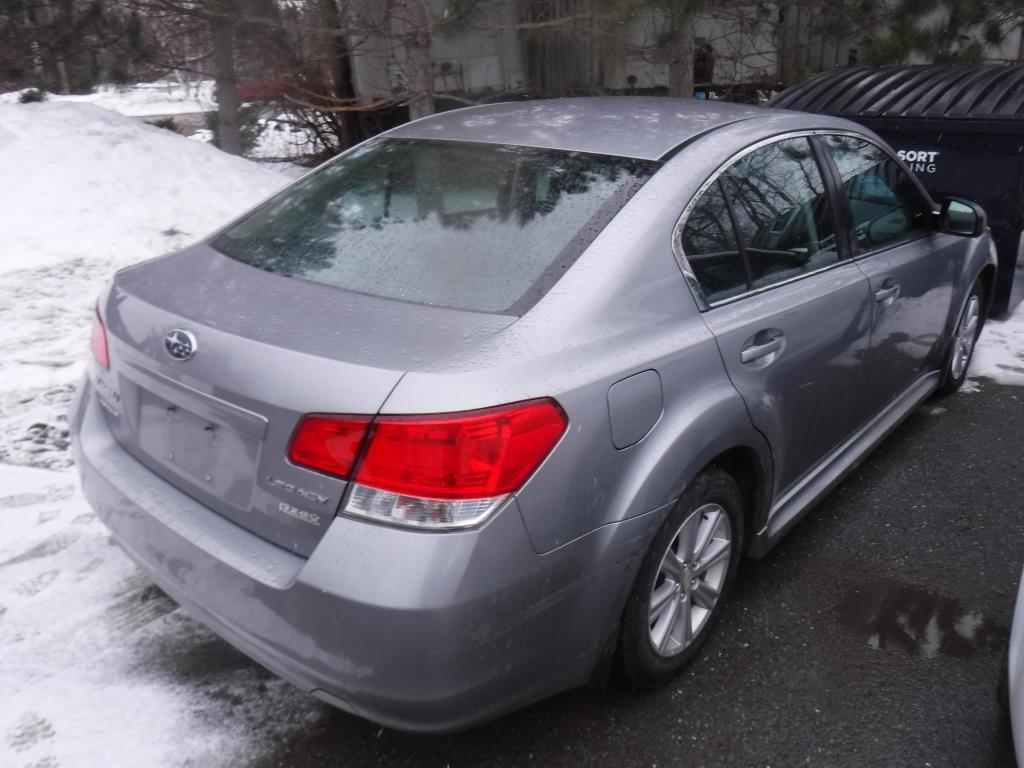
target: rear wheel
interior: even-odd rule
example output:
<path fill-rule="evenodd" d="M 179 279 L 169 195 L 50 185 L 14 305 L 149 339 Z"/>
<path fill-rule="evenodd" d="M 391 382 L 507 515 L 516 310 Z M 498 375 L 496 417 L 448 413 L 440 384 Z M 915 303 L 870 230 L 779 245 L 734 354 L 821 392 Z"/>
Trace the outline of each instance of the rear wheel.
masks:
<path fill-rule="evenodd" d="M 980 282 L 976 282 L 972 288 L 954 331 L 954 335 L 947 358 L 942 381 L 938 390 L 939 395 L 946 395 L 958 391 L 965 380 L 976 342 L 984 320 L 983 313 L 983 290 Z"/>
<path fill-rule="evenodd" d="M 724 598 L 735 576 L 742 550 L 743 525 L 741 494 L 730 474 L 713 467 L 698 475 L 684 493 L 656 536 L 642 565 L 623 615 L 619 653 L 620 668 L 626 681 L 637 687 L 655 687 L 669 681 L 695 656 L 712 629 Z"/>

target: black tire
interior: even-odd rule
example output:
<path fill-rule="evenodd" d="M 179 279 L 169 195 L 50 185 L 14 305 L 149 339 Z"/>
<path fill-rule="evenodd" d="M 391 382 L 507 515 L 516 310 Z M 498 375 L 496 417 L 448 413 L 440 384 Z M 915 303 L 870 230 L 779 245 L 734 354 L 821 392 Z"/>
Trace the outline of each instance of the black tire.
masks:
<path fill-rule="evenodd" d="M 732 476 L 720 469 L 712 467 L 700 473 L 686 489 L 656 535 L 642 564 L 624 610 L 620 631 L 618 654 L 618 667 L 620 678 L 629 685 L 640 688 L 654 688 L 669 682 L 695 657 L 713 628 L 737 571 L 743 550 L 743 506 L 740 491 Z M 684 523 L 698 510 L 710 504 L 718 505 L 728 519 L 731 537 L 728 566 L 724 569 L 724 580 L 719 589 L 717 599 L 691 640 L 671 656 L 662 655 L 655 649 L 649 615 L 653 590 L 664 576 L 660 573 L 663 560 L 670 546 L 678 544 L 677 536 Z"/>
<path fill-rule="evenodd" d="M 985 298 L 983 285 L 980 281 L 976 281 L 970 291 L 954 327 L 943 368 L 941 382 L 935 394 L 942 396 L 946 396 L 954 393 L 960 389 L 967 376 L 968 370 L 974 349 L 974 344 L 979 336 L 985 320 Z M 959 371 L 955 370 L 955 364 L 962 348 L 959 339 L 960 332 L 970 307 L 975 300 L 979 309 L 977 322 L 967 359 Z"/>
<path fill-rule="evenodd" d="M 1002 658 L 996 692 L 996 699 L 998 704 L 1005 714 L 1009 714 L 1010 701 L 1009 696 L 1009 650 L 1007 649 Z"/>

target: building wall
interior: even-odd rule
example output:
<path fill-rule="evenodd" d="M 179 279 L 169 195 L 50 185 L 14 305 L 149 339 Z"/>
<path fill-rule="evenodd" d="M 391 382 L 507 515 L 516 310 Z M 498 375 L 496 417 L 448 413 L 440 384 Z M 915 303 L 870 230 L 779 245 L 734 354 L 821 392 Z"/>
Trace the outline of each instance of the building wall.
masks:
<path fill-rule="evenodd" d="M 435 92 L 475 99 L 491 95 L 525 90 L 541 95 L 561 95 L 565 93 L 656 89 L 668 87 L 668 63 L 655 44 L 668 23 L 664 15 L 652 11 L 636 15 L 623 32 L 616 28 L 597 35 L 538 36 L 516 30 L 521 19 L 576 17 L 590 5 L 584 0 L 497 0 L 481 5 L 467 33 L 449 36 L 435 35 L 431 43 Z M 752 3 L 719 15 L 712 11 L 699 15 L 695 29 L 698 47 L 708 50 L 711 66 L 697 73 L 696 84 L 754 83 L 779 79 L 792 81 L 821 70 L 864 63 L 857 40 L 825 38 L 815 34 L 812 21 L 813 8 L 805 9 L 800 3 Z M 356 11 L 375 19 L 397 37 L 361 40 L 353 64 L 357 90 L 364 102 L 384 98 L 406 89 L 406 56 L 397 38 L 405 31 L 377 0 L 354 0 Z M 1016 62 L 1021 43 L 1021 30 L 1015 30 L 1001 46 L 986 46 L 986 61 Z M 436 17 L 441 17 L 447 4 L 444 0 L 431 0 Z M 935 15 L 922 23 L 939 23 L 942 17 Z M 600 19 L 585 24 L 600 29 Z M 907 63 L 927 63 L 919 56 Z"/>
<path fill-rule="evenodd" d="M 709 50 L 710 72 L 697 72 L 696 82 L 722 84 L 757 81 L 776 77 L 778 65 L 778 55 L 772 16 L 774 9 L 763 5 L 763 12 L 753 5 L 739 10 L 729 16 L 707 13 L 699 16 L 695 28 L 697 47 Z M 656 13 L 649 13 L 633 21 L 628 36 L 629 44 L 624 56 L 612 56 L 606 67 L 605 87 L 612 89 L 664 87 L 668 86 L 668 63 L 660 60 L 655 44 L 666 23 L 665 17 Z M 636 81 L 630 84 L 631 75 Z"/>
<path fill-rule="evenodd" d="M 473 31 L 466 34 L 447 36 L 435 34 L 432 39 L 433 86 L 436 93 L 451 93 L 470 97 L 521 89 L 526 84 L 521 46 L 515 28 L 518 16 L 515 0 L 484 7 L 473 20 Z M 402 23 L 385 13 L 385 5 L 369 0 L 358 0 L 352 13 L 365 15 L 374 27 L 388 30 L 396 37 L 368 36 L 353 37 L 353 70 L 357 93 L 364 102 L 385 98 L 404 89 L 408 67 L 405 49 L 397 41 L 407 30 Z M 442 15 L 446 5 L 445 0 L 431 0 L 436 18 Z"/>

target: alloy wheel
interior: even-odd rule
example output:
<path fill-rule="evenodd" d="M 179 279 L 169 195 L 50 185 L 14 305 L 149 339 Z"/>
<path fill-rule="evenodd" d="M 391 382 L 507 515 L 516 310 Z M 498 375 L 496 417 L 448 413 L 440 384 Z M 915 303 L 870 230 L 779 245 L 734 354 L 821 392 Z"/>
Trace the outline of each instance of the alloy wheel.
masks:
<path fill-rule="evenodd" d="M 962 316 L 956 335 L 951 365 L 951 373 L 954 379 L 960 379 L 966 372 L 976 340 L 978 323 L 980 318 L 980 297 L 976 294 L 972 294 Z"/>
<path fill-rule="evenodd" d="M 656 654 L 663 657 L 675 656 L 689 646 L 707 622 L 718 601 L 728 573 L 732 547 L 732 534 L 729 516 L 719 504 L 711 503 L 701 506 L 686 518 L 671 541 L 663 557 L 652 588 L 648 608 L 649 639 Z"/>

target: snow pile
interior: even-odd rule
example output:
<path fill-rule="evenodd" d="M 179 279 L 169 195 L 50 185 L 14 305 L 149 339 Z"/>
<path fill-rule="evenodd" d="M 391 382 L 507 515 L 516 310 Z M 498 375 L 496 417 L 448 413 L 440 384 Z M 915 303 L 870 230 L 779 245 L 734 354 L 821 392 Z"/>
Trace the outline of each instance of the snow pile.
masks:
<path fill-rule="evenodd" d="M 95 297 L 116 268 L 183 246 L 273 192 L 287 180 L 280 173 L 91 105 L 60 103 L 0 105 L 0 271 L 0 551 L 0 755 L 0 765 L 240 765 L 255 759 L 266 743 L 310 722 L 323 708 L 253 664 L 189 618 L 152 585 L 115 546 L 78 491 L 67 443 L 65 414 L 86 357 Z"/>
<path fill-rule="evenodd" d="M 150 117 L 199 113 L 216 110 L 216 102 L 213 96 L 214 83 L 211 79 L 190 83 L 181 83 L 165 80 L 149 83 L 139 83 L 132 86 L 100 86 L 92 94 L 76 95 L 46 94 L 47 100 L 51 102 L 60 101 L 82 104 L 92 104 L 125 115 L 139 117 Z M 26 89 L 0 94 L 0 103 L 17 103 Z"/>
<path fill-rule="evenodd" d="M 81 370 L 80 362 L 87 351 L 94 300 L 115 269 L 179 248 L 209 232 L 280 187 L 287 180 L 280 173 L 95 106 L 62 102 L 0 106 L 0 201 L 3 221 L 0 239 L 0 412 L 4 418 L 0 437 L 0 462 L 64 467 L 70 463 L 63 424 L 59 422 Z"/>
<path fill-rule="evenodd" d="M 4 694 L 0 714 L 0 765 L 9 766 L 216 766 L 244 765 L 256 760 L 272 741 L 313 723 L 324 709 L 299 690 L 265 672 L 183 613 L 171 600 L 153 586 L 113 542 L 77 490 L 74 472 L 57 472 L 0 464 L 0 514 L 4 534 L 0 541 L 0 682 Z"/>
<path fill-rule="evenodd" d="M 1021 304 L 1013 314 L 1006 318 L 988 320 L 984 327 L 976 348 L 969 371 L 971 376 L 990 378 L 1000 383 L 1015 385 L 1024 385 L 1024 304 Z"/>
<path fill-rule="evenodd" d="M 195 142 L 184 141 L 172 132 L 154 128 L 90 105 L 57 102 L 0 106 L 0 179 L 0 210 L 4 211 L 4 236 L 0 241 L 0 272 L 23 267 L 38 267 L 65 262 L 71 254 L 85 259 L 112 258 L 126 264 L 176 248 L 208 232 L 283 183 L 281 175 Z"/>
<path fill-rule="evenodd" d="M 202 113 L 215 111 L 217 107 L 213 94 L 214 81 L 206 80 L 183 84 L 167 80 L 148 83 L 140 83 L 130 86 L 100 86 L 93 94 L 79 95 L 45 94 L 47 103 L 63 102 L 94 105 L 123 115 L 141 118 L 169 117 L 193 115 L 193 118 L 180 120 L 178 130 L 194 140 L 205 143 L 213 142 L 213 131 L 205 127 Z M 249 104 L 260 112 L 260 116 L 256 118 L 257 130 L 255 145 L 245 154 L 251 158 L 272 161 L 298 161 L 323 151 L 324 146 L 315 133 L 304 126 L 294 125 L 290 119 L 272 106 L 261 107 L 257 104 Z M 31 88 L 0 94 L 0 105 L 20 103 L 21 96 Z"/>
<path fill-rule="evenodd" d="M 257 131 L 254 145 L 246 151 L 246 156 L 263 161 L 280 163 L 301 162 L 313 155 L 319 154 L 327 148 L 314 131 L 304 126 L 295 124 L 286 114 L 278 112 L 272 108 L 263 109 L 263 115 L 256 119 Z M 190 139 L 206 143 L 212 142 L 214 138 L 213 130 L 199 129 L 189 135 Z"/>

